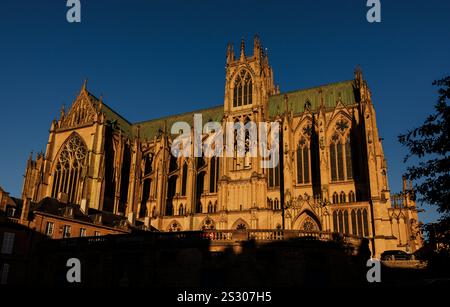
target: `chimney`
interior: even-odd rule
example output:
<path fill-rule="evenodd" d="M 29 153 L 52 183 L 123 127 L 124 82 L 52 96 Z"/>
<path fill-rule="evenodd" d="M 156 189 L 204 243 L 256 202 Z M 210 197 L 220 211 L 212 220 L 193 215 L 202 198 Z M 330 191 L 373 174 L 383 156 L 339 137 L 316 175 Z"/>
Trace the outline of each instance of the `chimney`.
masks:
<path fill-rule="evenodd" d="M 81 202 L 80 206 L 80 210 L 81 210 L 83 214 L 87 215 L 88 214 L 88 210 L 89 208 L 87 203 L 87 199 L 82 199 Z"/>
<path fill-rule="evenodd" d="M 135 216 L 133 212 L 129 212 L 128 215 L 128 221 L 133 227 L 135 224 Z"/>
<path fill-rule="evenodd" d="M 20 220 L 21 223 L 24 223 L 28 221 L 29 210 L 30 208 L 31 198 L 25 198 L 23 199 L 23 203 L 22 210 Z"/>

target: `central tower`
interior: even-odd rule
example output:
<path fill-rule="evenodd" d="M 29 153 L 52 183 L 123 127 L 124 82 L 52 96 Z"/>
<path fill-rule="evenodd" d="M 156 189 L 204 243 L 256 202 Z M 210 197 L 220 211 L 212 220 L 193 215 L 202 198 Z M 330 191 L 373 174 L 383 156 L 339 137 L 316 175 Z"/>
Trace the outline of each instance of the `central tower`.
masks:
<path fill-rule="evenodd" d="M 256 113 L 263 115 L 267 108 L 268 96 L 277 93 L 273 81 L 273 73 L 269 63 L 267 51 L 263 49 L 259 38 L 256 34 L 254 38 L 253 56 L 246 56 L 245 44 L 244 40 L 241 41 L 239 58 L 235 56 L 233 44 L 228 44 L 226 59 L 226 72 L 225 93 L 224 110 L 226 115 L 240 116 L 246 114 L 248 115 Z"/>
<path fill-rule="evenodd" d="M 254 123 L 258 129 L 258 123 L 268 121 L 268 106 L 269 96 L 276 94 L 278 89 L 274 86 L 272 69 L 270 66 L 267 51 L 263 49 L 259 37 L 255 35 L 253 43 L 253 55 L 247 57 L 244 39 L 241 42 L 239 55 L 237 58 L 232 44 L 228 44 L 226 56 L 226 73 L 223 126 L 229 123 L 245 125 L 245 155 L 238 154 L 237 129 L 234 130 L 234 157 L 224 157 L 221 167 L 222 176 L 219 185 L 219 202 L 224 210 L 233 211 L 251 211 L 266 208 L 267 202 L 265 198 L 267 187 L 266 175 L 261 167 L 259 150 L 256 150 L 258 156 L 251 155 L 249 151 L 251 138 L 248 124 Z M 256 228 L 258 222 L 256 216 L 247 227 Z"/>

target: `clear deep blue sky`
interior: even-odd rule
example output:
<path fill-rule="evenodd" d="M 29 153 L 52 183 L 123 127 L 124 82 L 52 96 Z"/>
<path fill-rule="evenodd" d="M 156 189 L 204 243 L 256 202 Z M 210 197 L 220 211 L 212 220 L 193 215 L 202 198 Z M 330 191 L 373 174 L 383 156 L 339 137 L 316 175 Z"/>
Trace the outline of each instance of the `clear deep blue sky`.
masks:
<path fill-rule="evenodd" d="M 51 120 L 58 116 L 61 104 L 70 105 L 80 89 L 83 79 L 88 78 L 88 89 L 98 96 L 103 93 L 105 102 L 129 120 L 134 122 L 215 105 L 223 104 L 225 52 L 227 41 L 234 42 L 238 51 L 240 38 L 245 38 L 251 50 L 253 34 L 258 33 L 268 50 L 276 81 L 283 92 L 353 78 L 354 67 L 359 63 L 372 91 L 377 113 L 378 125 L 388 163 L 390 185 L 393 192 L 400 191 L 404 152 L 397 140 L 397 134 L 421 123 L 425 116 L 433 111 L 436 93 L 430 82 L 450 73 L 450 1 L 404 1 L 382 0 L 382 23 L 370 25 L 366 20 L 366 0 L 304 1 L 142 1 L 82 0 L 82 24 L 69 24 L 66 20 L 66 1 L 34 0 L 2 0 L 0 4 L 0 115 L 2 138 L 0 154 L 0 185 L 13 195 L 20 196 L 25 165 L 30 151 L 44 151 Z M 437 215 L 432 208 L 424 207 L 428 211 L 421 216 L 425 222 L 435 220 Z"/>

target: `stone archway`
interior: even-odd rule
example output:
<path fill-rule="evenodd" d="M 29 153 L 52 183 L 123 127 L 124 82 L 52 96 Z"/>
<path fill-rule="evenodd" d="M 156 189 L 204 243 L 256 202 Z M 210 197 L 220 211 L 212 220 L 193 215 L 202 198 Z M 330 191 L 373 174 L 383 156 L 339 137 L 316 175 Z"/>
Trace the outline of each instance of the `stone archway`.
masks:
<path fill-rule="evenodd" d="M 242 219 L 240 218 L 234 222 L 232 228 L 230 229 L 237 230 L 243 230 L 250 229 L 249 224 L 245 221 Z"/>
<path fill-rule="evenodd" d="M 293 222 L 293 227 L 291 228 L 295 230 L 310 231 L 321 231 L 322 228 L 319 219 L 313 213 L 308 210 L 304 210 L 306 211 L 301 212 Z"/>

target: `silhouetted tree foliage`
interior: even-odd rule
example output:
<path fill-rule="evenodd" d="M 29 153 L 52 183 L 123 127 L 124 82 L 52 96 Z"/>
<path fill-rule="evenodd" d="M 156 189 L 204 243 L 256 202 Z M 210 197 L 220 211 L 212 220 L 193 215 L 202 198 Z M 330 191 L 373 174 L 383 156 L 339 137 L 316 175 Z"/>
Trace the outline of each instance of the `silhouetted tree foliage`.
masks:
<path fill-rule="evenodd" d="M 429 232 L 429 239 L 439 237 L 441 242 L 448 247 L 450 232 L 449 227 L 450 223 L 450 156 L 449 152 L 450 146 L 449 138 L 450 124 L 450 107 L 448 103 L 450 99 L 450 75 L 442 79 L 434 81 L 433 85 L 438 87 L 438 91 L 439 97 L 434 107 L 436 112 L 429 116 L 420 127 L 415 128 L 399 136 L 399 142 L 408 149 L 409 153 L 405 157 L 404 162 L 410 161 L 414 164 L 408 167 L 405 175 L 407 178 L 416 182 L 414 186 L 418 196 L 418 200 L 423 203 L 428 203 L 435 206 L 442 215 L 439 223 L 425 226 L 425 230 Z M 415 157 L 414 161 L 410 160 Z"/>
<path fill-rule="evenodd" d="M 409 152 L 405 158 L 405 163 L 412 157 L 418 158 L 418 164 L 407 167 L 406 177 L 411 180 L 419 182 L 415 187 L 420 196 L 419 200 L 437 206 L 439 211 L 448 217 L 450 213 L 450 156 L 449 152 L 450 146 L 449 138 L 450 126 L 450 107 L 447 102 L 450 98 L 450 75 L 443 79 L 434 81 L 432 85 L 439 86 L 439 98 L 435 106 L 435 113 L 429 116 L 425 121 L 422 126 L 413 129 L 399 136 L 400 143 L 408 148 Z"/>

